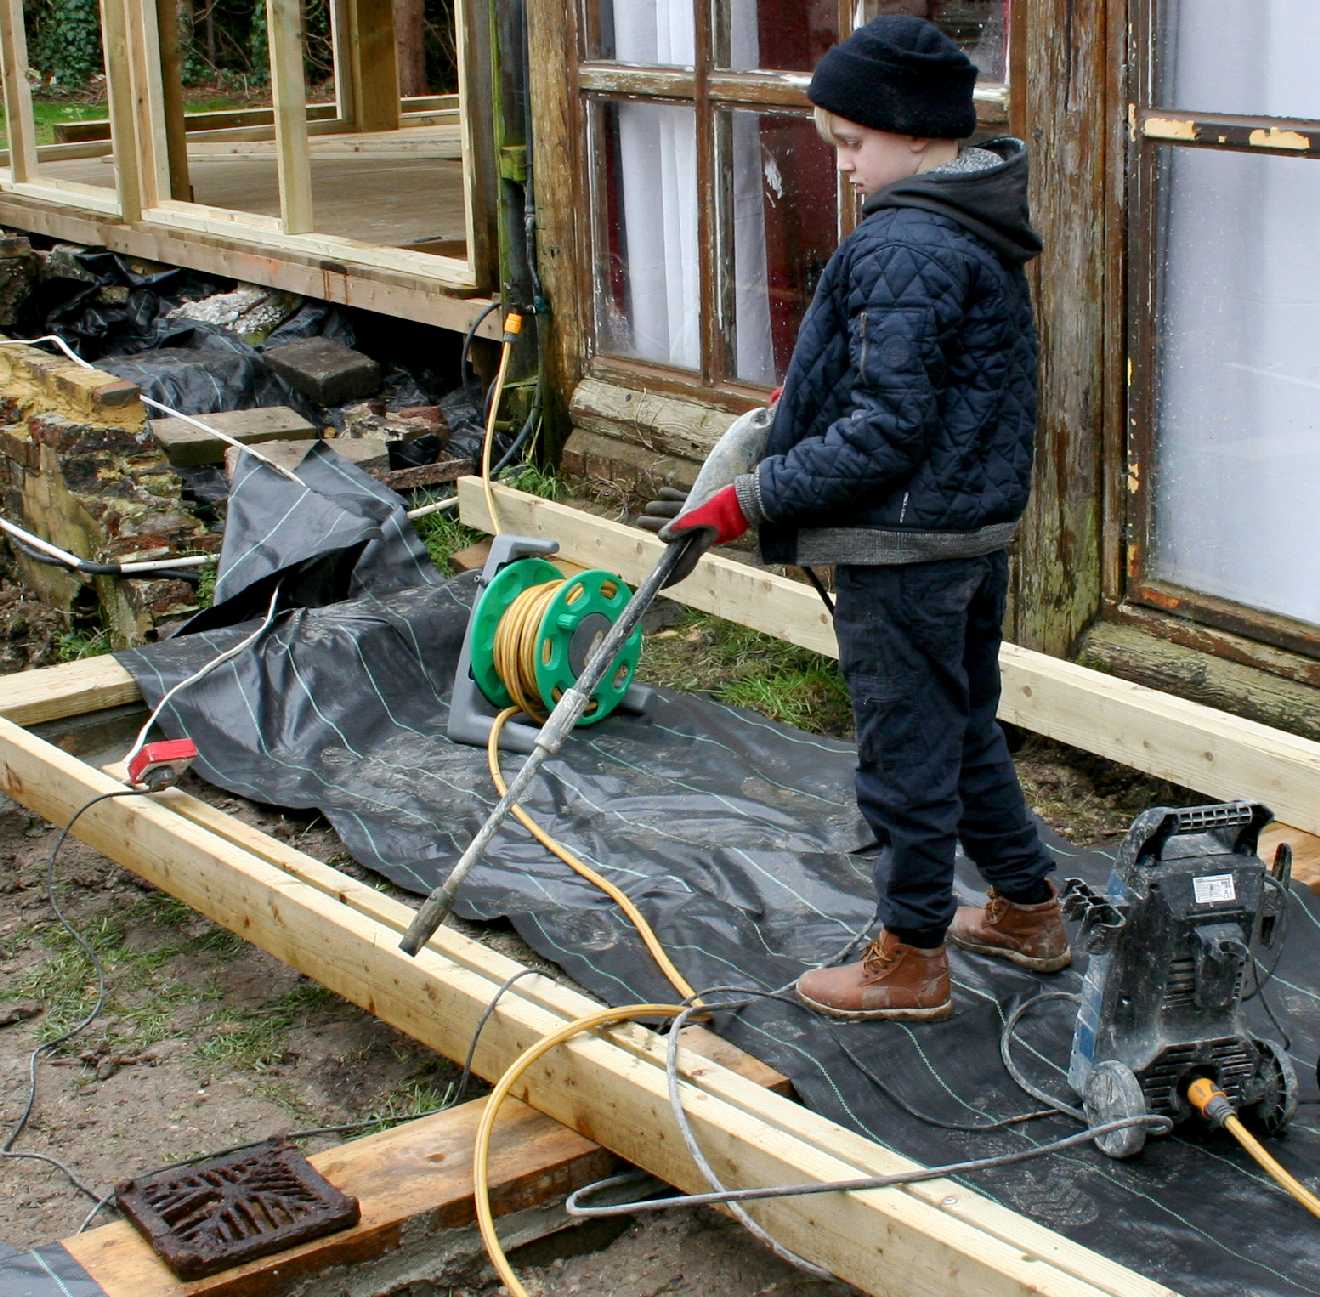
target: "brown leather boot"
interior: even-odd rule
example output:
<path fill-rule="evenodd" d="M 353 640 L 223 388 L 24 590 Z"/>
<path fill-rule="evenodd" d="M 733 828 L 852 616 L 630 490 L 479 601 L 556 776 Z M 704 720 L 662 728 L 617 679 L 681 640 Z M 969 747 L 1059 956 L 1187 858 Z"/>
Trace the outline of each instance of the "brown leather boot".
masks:
<path fill-rule="evenodd" d="M 1038 972 L 1057 972 L 1071 964 L 1071 952 L 1063 924 L 1057 892 L 1051 883 L 1051 896 L 1047 901 L 1031 904 L 1015 904 L 991 887 L 984 907 L 959 907 L 946 938 L 962 949 L 1003 958 Z"/>
<path fill-rule="evenodd" d="M 807 1005 L 831 1016 L 848 1020 L 881 1018 L 909 1020 L 934 1020 L 948 1018 L 952 1013 L 947 955 L 944 947 L 925 949 L 905 945 L 886 930 L 866 950 L 860 962 L 836 967 L 815 969 L 803 975 L 796 984 L 796 993 Z"/>

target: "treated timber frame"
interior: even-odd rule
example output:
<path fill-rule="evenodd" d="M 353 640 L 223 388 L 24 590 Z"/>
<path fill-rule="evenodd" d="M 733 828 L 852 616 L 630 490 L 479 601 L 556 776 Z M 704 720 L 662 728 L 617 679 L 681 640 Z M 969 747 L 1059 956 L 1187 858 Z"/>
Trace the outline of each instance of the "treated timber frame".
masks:
<path fill-rule="evenodd" d="M 88 808 L 75 825 L 75 837 L 386 1022 L 454 1059 L 464 1056 L 477 1021 L 517 963 L 443 927 L 414 960 L 398 950 L 398 937 L 414 916 L 412 909 L 175 789 L 151 798 L 110 798 Z M 949 1291 L 972 1291 L 987 1297 L 1171 1297 L 1173 1292 L 951 1181 L 933 1181 L 885 1191 L 777 1200 L 753 1212 L 784 1243 L 877 1297 L 901 1290 L 916 1297 L 944 1297 Z M 705 1187 L 680 1140 L 667 1100 L 664 1042 L 645 1027 L 630 1025 L 570 1041 L 533 1066 L 515 1089 L 515 1097 L 682 1189 Z M 801 1182 L 893 1173 L 916 1165 L 711 1061 L 683 1062 L 683 1098 L 694 1132 L 717 1172 L 731 1184 Z M 10 798 L 61 825 L 93 798 L 124 785 L 22 729 L 16 720 L 81 714 L 121 703 L 136 691 L 102 664 L 52 668 L 0 680 L 0 784 Z M 501 1000 L 478 1041 L 473 1068 L 485 1078 L 500 1075 L 529 1045 L 599 1007 L 586 997 L 546 977 L 523 978 Z"/>
<path fill-rule="evenodd" d="M 447 96 L 401 105 L 394 62 L 392 10 L 378 0 L 337 0 L 331 5 L 338 87 L 332 112 L 309 122 L 301 55 L 302 0 L 267 0 L 273 103 L 268 120 L 190 135 L 174 90 L 177 56 L 159 19 L 161 0 L 100 0 L 106 62 L 109 138 L 36 147 L 21 0 L 0 0 L 0 44 L 9 144 L 0 173 L 0 223 L 62 239 L 94 243 L 128 255 L 144 256 L 464 331 L 489 301 L 474 294 L 493 285 L 494 159 L 489 143 L 489 34 L 469 2 L 454 5 L 462 107 L 456 114 Z M 462 144 L 465 255 L 457 257 L 316 232 L 312 201 L 309 137 L 390 130 L 455 118 Z M 187 142 L 274 137 L 281 213 L 274 217 L 194 203 L 188 177 Z M 108 154 L 115 155 L 114 188 L 61 179 L 41 164 Z M 499 337 L 498 320 L 480 330 L 484 336 Z M 162 240 L 166 255 L 155 256 L 146 246 Z"/>
<path fill-rule="evenodd" d="M 89 845 L 341 995 L 450 1057 L 462 1057 L 476 1021 L 516 963 L 445 927 L 413 961 L 396 948 L 413 915 L 412 909 L 175 789 L 152 798 L 109 799 L 85 810 L 74 833 Z M 1078 1297 L 1168 1297 L 1170 1291 L 952 1182 L 932 1182 L 889 1191 L 774 1202 L 758 1209 L 764 1222 L 782 1240 L 869 1293 L 892 1294 L 898 1273 L 907 1293 L 935 1295 L 958 1289 L 996 1297 L 1031 1293 Z M 1320 829 L 1302 794 L 1320 772 L 1320 747 L 1006 644 L 1004 658 L 1007 718 L 1109 755 L 1130 754 L 1219 795 L 1260 796 Z M 680 1188 L 699 1188 L 699 1179 L 682 1148 L 666 1100 L 663 1044 L 639 1025 L 569 1042 L 528 1072 L 516 1097 Z M 684 1063 L 684 1099 L 695 1129 L 719 1174 L 734 1183 L 765 1183 L 885 1173 L 913 1164 L 708 1060 Z M 137 685 L 108 657 L 0 679 L 0 784 L 10 797 L 58 825 L 95 796 L 123 786 L 21 727 L 138 702 Z M 674 593 L 685 601 L 832 654 L 832 632 L 813 591 L 787 579 L 713 554 Z M 555 537 L 565 558 L 610 567 L 633 581 L 652 566 L 662 546 L 650 534 L 497 486 L 501 528 Z M 474 1069 L 486 1078 L 499 1075 L 527 1045 L 595 1007 L 589 999 L 545 977 L 521 980 L 502 1001 L 478 1044 Z M 464 522 L 493 529 L 478 480 L 462 479 L 459 502 Z M 1219 778 L 1251 783 L 1218 792 Z"/>

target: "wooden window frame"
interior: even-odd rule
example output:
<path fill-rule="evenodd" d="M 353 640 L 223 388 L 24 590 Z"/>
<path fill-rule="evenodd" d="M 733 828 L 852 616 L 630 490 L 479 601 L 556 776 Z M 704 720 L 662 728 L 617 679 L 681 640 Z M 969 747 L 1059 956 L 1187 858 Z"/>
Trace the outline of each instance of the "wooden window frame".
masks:
<path fill-rule="evenodd" d="M 1320 159 L 1320 121 L 1188 112 L 1157 102 L 1156 89 L 1160 83 L 1156 37 L 1159 0 L 1135 0 L 1137 21 L 1132 62 L 1132 97 L 1128 106 L 1128 314 L 1127 485 L 1124 599 L 1140 620 L 1144 609 L 1171 615 L 1179 621 L 1214 632 L 1223 632 L 1310 658 L 1320 658 L 1320 631 L 1310 624 L 1158 578 L 1151 569 L 1156 527 L 1154 508 L 1157 423 L 1156 354 L 1160 302 L 1156 220 L 1158 211 L 1156 167 L 1161 148 L 1180 148 Z"/>
<path fill-rule="evenodd" d="M 721 204 L 718 187 L 716 114 L 725 109 L 788 113 L 809 118 L 813 108 L 805 93 L 811 77 L 807 72 L 716 69 L 713 0 L 694 0 L 694 67 L 644 66 L 588 57 L 588 49 L 600 46 L 594 22 L 600 0 L 572 0 L 576 27 L 572 43 L 576 50 L 574 102 L 577 138 L 584 143 L 577 184 L 579 209 L 585 212 L 583 244 L 598 256 L 599 230 L 594 208 L 589 103 L 594 98 L 691 106 L 694 110 L 697 166 L 696 187 L 701 324 L 700 367 L 696 371 L 601 351 L 597 334 L 593 255 L 583 258 L 577 283 L 584 330 L 585 370 L 592 377 L 624 386 L 665 393 L 737 412 L 763 403 L 769 388 L 744 382 L 723 371 L 732 370 L 732 317 L 727 280 L 718 271 L 722 252 L 726 265 L 731 251 L 719 242 Z M 1008 126 L 1009 81 L 998 81 L 976 86 L 975 99 L 979 127 Z M 837 237 L 841 240 L 855 227 L 861 205 L 842 176 L 836 175 Z M 836 0 L 840 33 L 851 32 L 855 0 Z M 1012 23 L 1006 65 L 1014 69 Z"/>

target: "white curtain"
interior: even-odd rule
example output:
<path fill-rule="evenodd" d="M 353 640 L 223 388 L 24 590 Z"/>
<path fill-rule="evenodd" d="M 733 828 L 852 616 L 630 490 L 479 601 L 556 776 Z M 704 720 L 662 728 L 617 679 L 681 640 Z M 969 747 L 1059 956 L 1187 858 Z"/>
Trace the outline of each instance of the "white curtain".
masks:
<path fill-rule="evenodd" d="M 782 199 L 783 183 L 770 157 L 762 158 L 758 113 L 733 112 L 731 131 L 733 182 L 734 266 L 726 270 L 735 275 L 734 294 L 736 335 L 735 354 L 736 375 L 744 381 L 772 387 L 777 382 L 771 338 L 766 250 L 765 213 L 767 197 L 772 205 Z M 757 0 L 732 0 L 730 7 L 731 38 L 730 61 L 734 68 L 756 68 L 760 67 Z"/>
<path fill-rule="evenodd" d="M 1168 147 L 1161 162 L 1158 237 L 1163 247 L 1159 356 L 1154 558 L 1158 576 L 1203 592 L 1320 625 L 1320 250 L 1313 237 L 1320 200 L 1320 160 Z M 1317 0 L 1185 0 L 1167 4 L 1162 40 L 1168 70 L 1159 94 L 1161 106 L 1192 111 L 1320 117 L 1320 83 L 1312 67 L 1320 26 Z"/>
<path fill-rule="evenodd" d="M 686 109 L 632 102 L 618 104 L 624 233 L 627 252 L 628 311 L 633 354 L 691 369 L 700 367 L 699 290 L 696 214 L 696 146 L 693 113 Z M 613 11 L 616 57 L 626 63 L 692 66 L 694 57 L 692 0 L 615 0 Z"/>
<path fill-rule="evenodd" d="M 689 108 L 629 102 L 618 105 L 624 243 L 627 250 L 627 332 L 631 354 L 689 369 L 700 368 L 700 298 L 697 232 L 695 115 Z M 737 373 L 748 381 L 773 383 L 759 140 L 755 113 L 735 113 L 734 118 L 733 224 L 736 268 Z M 692 66 L 695 59 L 692 0 L 613 0 L 615 55 L 622 63 Z M 735 66 L 757 66 L 756 0 L 734 0 L 731 21 Z"/>

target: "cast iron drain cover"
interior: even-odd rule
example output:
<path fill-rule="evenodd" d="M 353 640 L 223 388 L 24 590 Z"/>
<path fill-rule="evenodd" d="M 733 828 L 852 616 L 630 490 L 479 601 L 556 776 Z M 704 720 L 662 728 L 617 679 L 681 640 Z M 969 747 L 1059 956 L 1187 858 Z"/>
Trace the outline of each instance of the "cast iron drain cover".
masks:
<path fill-rule="evenodd" d="M 274 1138 L 243 1152 L 219 1156 L 186 1168 L 120 1183 L 115 1190 L 116 1204 L 178 1277 L 193 1280 L 356 1224 L 361 1214 L 357 1200 L 332 1187 L 289 1142 Z"/>

